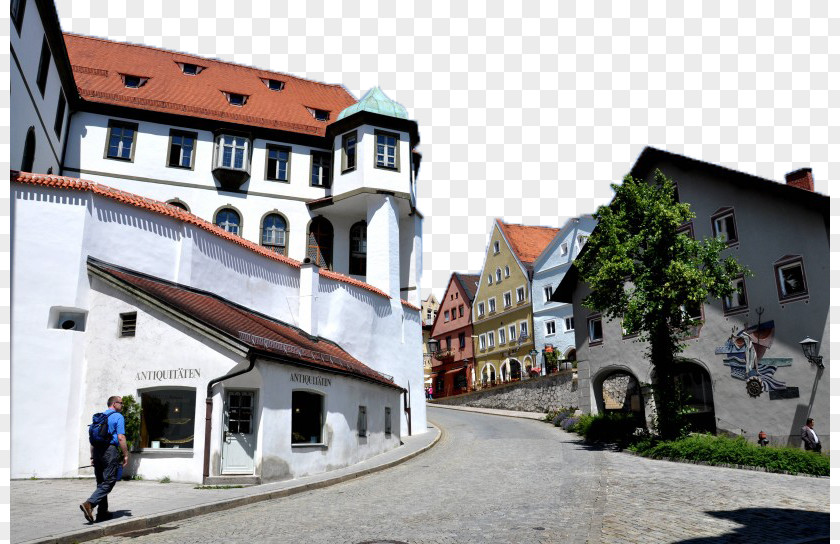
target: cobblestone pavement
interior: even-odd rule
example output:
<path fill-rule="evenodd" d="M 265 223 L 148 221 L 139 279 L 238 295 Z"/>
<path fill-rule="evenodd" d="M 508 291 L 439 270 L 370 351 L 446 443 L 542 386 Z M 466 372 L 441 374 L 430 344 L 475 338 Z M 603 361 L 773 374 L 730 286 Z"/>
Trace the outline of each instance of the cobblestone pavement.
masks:
<path fill-rule="evenodd" d="M 429 407 L 429 418 L 443 427 L 445 435 L 435 448 L 412 460 L 388 470 L 328 488 L 172 523 L 148 531 L 103 539 L 97 542 L 179 543 L 232 542 L 356 543 L 369 542 L 448 543 L 492 542 L 497 543 L 611 542 L 801 542 L 810 537 L 829 537 L 829 480 L 654 461 L 584 446 L 574 436 L 541 422 Z"/>

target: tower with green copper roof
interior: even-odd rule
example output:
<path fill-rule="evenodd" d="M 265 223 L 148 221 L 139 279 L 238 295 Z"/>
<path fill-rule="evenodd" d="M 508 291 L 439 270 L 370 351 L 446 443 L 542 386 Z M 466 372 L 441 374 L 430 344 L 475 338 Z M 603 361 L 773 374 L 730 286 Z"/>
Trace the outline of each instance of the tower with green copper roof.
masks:
<path fill-rule="evenodd" d="M 344 109 L 338 116 L 337 121 L 354 114 L 363 111 L 404 119 L 408 119 L 408 115 L 406 110 L 403 106 L 387 97 L 381 89 L 377 86 L 372 88 L 356 103 Z"/>

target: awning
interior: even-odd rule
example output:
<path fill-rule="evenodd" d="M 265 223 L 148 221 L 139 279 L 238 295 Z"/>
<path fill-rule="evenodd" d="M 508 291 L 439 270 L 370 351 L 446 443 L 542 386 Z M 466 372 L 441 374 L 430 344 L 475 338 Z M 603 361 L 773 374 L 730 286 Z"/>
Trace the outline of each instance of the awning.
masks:
<path fill-rule="evenodd" d="M 463 371 L 465 372 L 466 370 L 466 368 L 461 368 L 457 369 L 451 370 L 445 372 L 445 375 L 448 375 L 456 373 Z"/>

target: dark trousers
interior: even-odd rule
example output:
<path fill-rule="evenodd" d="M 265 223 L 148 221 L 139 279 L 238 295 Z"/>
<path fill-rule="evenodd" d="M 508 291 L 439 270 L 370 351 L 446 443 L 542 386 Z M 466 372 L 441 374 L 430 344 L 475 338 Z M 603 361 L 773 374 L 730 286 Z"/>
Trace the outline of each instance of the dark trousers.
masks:
<path fill-rule="evenodd" d="M 117 480 L 117 474 L 119 466 L 123 463 L 123 458 L 122 454 L 117 446 L 111 445 L 103 450 L 94 449 L 94 458 L 93 463 L 97 484 L 97 488 L 87 501 L 93 506 L 98 506 L 97 515 L 100 516 L 108 512 L 108 494 L 113 488 Z"/>

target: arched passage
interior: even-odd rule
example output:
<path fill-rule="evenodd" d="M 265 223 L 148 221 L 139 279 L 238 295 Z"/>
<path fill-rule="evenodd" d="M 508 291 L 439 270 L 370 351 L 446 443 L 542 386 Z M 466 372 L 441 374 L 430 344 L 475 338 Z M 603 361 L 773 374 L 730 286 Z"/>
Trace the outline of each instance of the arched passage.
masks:
<path fill-rule="evenodd" d="M 679 392 L 684 396 L 684 406 L 688 409 L 686 417 L 692 431 L 716 433 L 716 424 L 712 386 L 709 373 L 703 365 L 687 359 L 681 359 L 676 366 L 675 381 Z"/>
<path fill-rule="evenodd" d="M 592 385 L 597 407 L 599 413 L 616 412 L 633 413 L 640 422 L 644 421 L 644 404 L 638 379 L 632 372 L 625 368 L 613 367 L 601 371 L 593 378 Z"/>
<path fill-rule="evenodd" d="M 315 263 L 321 267 L 332 269 L 333 259 L 333 238 L 334 232 L 332 224 L 324 217 L 319 216 L 313 219 L 310 224 L 308 233 L 307 256 Z"/>

